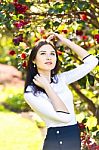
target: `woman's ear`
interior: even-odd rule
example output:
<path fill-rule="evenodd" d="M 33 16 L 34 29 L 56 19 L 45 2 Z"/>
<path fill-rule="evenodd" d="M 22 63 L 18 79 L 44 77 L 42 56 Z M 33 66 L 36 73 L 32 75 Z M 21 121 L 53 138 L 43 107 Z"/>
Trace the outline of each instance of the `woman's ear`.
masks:
<path fill-rule="evenodd" d="M 33 64 L 35 64 L 35 61 L 32 61 Z"/>
<path fill-rule="evenodd" d="M 33 61 L 32 59 L 32 63 L 35 64 L 36 64 L 35 58 Z"/>
<path fill-rule="evenodd" d="M 35 61 L 32 61 L 32 62 L 34 66 L 35 69 L 36 65 Z"/>

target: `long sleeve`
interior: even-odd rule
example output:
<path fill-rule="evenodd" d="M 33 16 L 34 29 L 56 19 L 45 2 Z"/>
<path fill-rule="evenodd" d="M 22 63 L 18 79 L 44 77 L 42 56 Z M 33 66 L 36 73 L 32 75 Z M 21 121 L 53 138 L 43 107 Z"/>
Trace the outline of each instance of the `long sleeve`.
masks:
<path fill-rule="evenodd" d="M 71 114 L 64 113 L 60 112 L 56 112 L 53 107 L 51 103 L 45 98 L 40 95 L 38 96 L 34 96 L 32 92 L 33 91 L 29 91 L 25 93 L 24 92 L 24 96 L 26 101 L 35 112 L 42 116 L 44 116 L 49 119 L 53 121 L 64 123 L 66 123 L 70 122 L 72 118 Z M 27 86 L 28 90 L 31 90 L 31 87 L 28 86 L 28 88 Z"/>
<path fill-rule="evenodd" d="M 76 68 L 69 71 L 68 71 L 61 73 L 60 73 L 59 77 L 67 84 L 73 83 L 74 82 L 80 79 L 86 75 L 92 70 L 93 70 L 98 63 L 98 59 L 92 55 L 89 56 L 84 59 L 83 60 L 84 63 L 80 65 Z"/>

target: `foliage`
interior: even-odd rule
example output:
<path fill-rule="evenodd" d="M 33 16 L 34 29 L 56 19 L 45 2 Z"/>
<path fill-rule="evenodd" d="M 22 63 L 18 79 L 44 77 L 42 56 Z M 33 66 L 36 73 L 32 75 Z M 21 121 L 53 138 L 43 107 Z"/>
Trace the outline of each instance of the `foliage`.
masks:
<path fill-rule="evenodd" d="M 0 103 L 1 104 L 0 107 L 0 111 L 8 111 L 21 112 L 25 112 L 31 110 L 27 103 L 25 101 L 23 95 L 22 88 L 21 90 L 19 89 L 18 91 L 18 88 L 16 93 L 16 89 L 11 87 L 9 89 L 7 88 L 3 89 L 3 94 L 1 90 L 0 95 L 1 93 L 0 97 L 2 100 Z"/>
<path fill-rule="evenodd" d="M 30 108 L 27 104 L 24 99 L 23 94 L 19 93 L 21 94 L 13 95 L 9 95 L 5 102 L 5 105 L 7 108 L 8 109 L 15 112 L 20 112 L 29 111 L 30 109 Z"/>
<path fill-rule="evenodd" d="M 84 48 L 90 53 L 99 57 L 99 12 L 99 0 L 88 0 L 84 1 L 78 0 L 66 0 L 68 1 L 62 0 L 58 1 L 52 0 L 53 1 L 47 0 L 25 0 L 27 1 L 21 0 L 6 0 L 1 2 L 0 3 L 0 40 L 0 54 L 2 54 L 0 57 L 0 62 L 14 65 L 24 73 L 27 63 L 28 57 L 32 48 L 35 44 L 38 41 L 42 38 L 45 39 L 48 37 L 48 33 L 52 31 L 57 32 L 63 34 L 67 38 L 73 41 L 78 44 Z M 97 66 L 94 70 L 85 77 L 78 82 L 76 88 L 73 86 L 77 93 L 79 93 L 80 99 L 80 104 L 77 103 L 78 107 L 81 103 L 80 111 L 89 110 L 85 113 L 89 113 L 89 117 L 93 112 L 93 115 L 97 117 L 99 123 L 98 89 L 99 73 L 99 67 Z M 64 71 L 69 70 L 76 67 L 77 65 L 82 63 L 78 56 L 73 53 L 68 47 L 61 45 L 57 45 L 57 52 L 59 56 L 61 63 L 61 70 L 59 71 Z M 87 107 L 85 109 L 82 99 L 84 99 L 86 103 Z M 83 96 L 86 95 L 86 97 Z"/>
<path fill-rule="evenodd" d="M 98 30 L 99 22 L 99 16 L 98 1 L 95 0 L 94 2 L 89 0 L 85 1 L 73 1 L 75 0 L 67 1 L 59 1 L 61 2 L 43 0 L 37 1 L 25 0 L 27 1 L 19 0 L 10 0 L 8 1 L 6 0 L 0 3 L 0 16 L 1 42 L 0 46 L 1 46 L 1 54 L 0 63 L 7 63 L 15 66 L 23 72 L 24 75 L 25 70 L 24 70 L 27 64 L 28 57 L 32 48 L 38 40 L 42 38 L 46 39 L 50 31 L 58 32 L 62 34 L 67 38 L 72 40 L 83 47 L 91 53 L 98 56 L 99 40 L 99 28 Z M 61 45 L 57 47 L 57 52 L 62 65 L 61 71 L 69 70 L 73 68 L 82 63 L 82 61 L 67 47 Z M 98 67 L 92 72 L 94 73 L 89 74 L 78 82 L 81 88 L 87 88 L 89 81 L 89 88 L 97 84 L 98 74 Z M 96 93 L 98 91 L 95 89 Z M 5 51 L 6 48 L 6 53 Z"/>
<path fill-rule="evenodd" d="M 0 3 L 0 19 L 1 19 L 0 23 L 1 33 L 1 38 L 6 32 L 8 36 L 9 35 L 12 35 L 12 44 L 9 48 L 9 52 L 8 53 L 12 56 L 12 60 L 8 60 L 13 62 L 13 56 L 16 57 L 16 61 L 18 61 L 18 67 L 16 62 L 14 65 L 15 65 L 19 68 L 26 67 L 27 63 L 26 61 L 28 58 L 29 53 L 35 42 L 42 38 L 46 39 L 49 31 L 58 31 L 59 33 L 63 33 L 68 38 L 73 40 L 79 44 L 83 47 L 89 50 L 90 49 L 94 49 L 91 53 L 97 54 L 99 39 L 98 29 L 99 23 L 99 18 L 98 13 L 99 11 L 97 6 L 98 2 L 96 0 L 95 2 L 87 0 L 88 1 L 61 1 L 59 2 L 42 0 L 38 1 L 25 0 L 27 1 L 19 0 L 14 0 L 16 1 L 10 0 L 8 1 L 4 0 L 6 1 Z M 60 46 L 60 51 L 64 51 L 64 47 L 62 50 Z M 68 55 L 72 54 L 71 53 L 70 51 Z"/>
<path fill-rule="evenodd" d="M 94 3 L 89 1 L 62 1 L 58 2 L 52 1 L 39 1 L 40 3 L 29 0 L 25 1 L 19 0 L 20 1 L 16 1 L 8 0 L 10 1 L 5 1 L 0 3 L 0 7 L 1 13 L 0 15 L 1 21 L 0 27 L 2 31 L 1 32 L 1 39 L 5 32 L 6 34 L 7 32 L 7 40 L 9 39 L 9 49 L 7 52 L 7 57 L 5 57 L 5 55 L 1 57 L 1 62 L 5 63 L 5 62 L 13 65 L 24 72 L 24 68 L 26 67 L 29 54 L 32 48 L 37 41 L 42 38 L 46 39 L 50 31 L 56 31 L 60 33 L 64 34 L 64 36 L 74 41 L 78 44 L 85 48 L 92 53 L 96 55 L 98 54 L 99 42 L 99 37 L 98 30 L 99 20 L 97 4 L 99 2 L 95 1 Z M 59 45 L 57 53 L 58 52 L 62 67 L 62 71 L 69 69 L 72 69 L 73 66 L 76 67 L 78 63 L 82 63 L 68 47 L 60 46 Z M 87 78 L 88 78 L 89 83 L 92 87 L 94 84 L 94 79 L 93 75 L 89 74 Z M 80 84 L 82 88 L 86 88 L 86 85 L 87 81 L 85 77 L 84 79 L 80 80 L 79 84 Z M 97 77 L 98 72 L 96 68 L 95 73 Z M 10 38 L 8 38 L 9 34 Z M 11 43 L 11 39 L 12 37 L 12 41 Z M 73 56 L 73 60 L 71 59 Z M 2 42 L 1 45 L 2 47 Z"/>

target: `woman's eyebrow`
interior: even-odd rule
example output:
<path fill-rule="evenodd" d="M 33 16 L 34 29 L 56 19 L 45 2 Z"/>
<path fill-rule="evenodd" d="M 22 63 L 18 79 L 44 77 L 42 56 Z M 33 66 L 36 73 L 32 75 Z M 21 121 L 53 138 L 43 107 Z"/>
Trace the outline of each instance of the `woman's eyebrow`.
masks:
<path fill-rule="evenodd" d="M 40 50 L 42 51 L 38 51 L 41 52 L 47 52 L 43 50 Z"/>
<path fill-rule="evenodd" d="M 41 52 L 46 52 L 48 51 L 40 50 L 42 51 L 38 51 Z M 54 53 L 56 52 L 52 50 L 51 52 L 55 52 Z"/>

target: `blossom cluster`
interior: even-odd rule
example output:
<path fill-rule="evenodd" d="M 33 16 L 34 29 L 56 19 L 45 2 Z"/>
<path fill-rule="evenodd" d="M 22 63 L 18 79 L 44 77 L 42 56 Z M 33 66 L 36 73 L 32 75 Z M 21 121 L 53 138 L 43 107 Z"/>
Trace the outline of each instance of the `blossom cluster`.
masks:
<path fill-rule="evenodd" d="M 99 43 L 99 34 L 97 34 L 93 37 L 96 39 L 97 43 Z"/>
<path fill-rule="evenodd" d="M 99 146 L 95 141 L 94 137 L 92 137 L 92 134 L 91 136 L 88 128 L 84 123 L 79 123 L 79 126 L 81 134 L 81 146 L 82 150 L 99 150 Z M 97 135 L 95 137 L 99 139 L 99 132 L 98 134 L 99 131 L 97 131 Z"/>
<path fill-rule="evenodd" d="M 16 21 L 13 23 L 15 27 L 19 29 L 23 27 L 29 23 L 29 21 L 25 20 L 27 21 L 23 20 L 19 20 L 21 21 Z"/>
<path fill-rule="evenodd" d="M 28 9 L 28 6 L 27 6 L 23 4 L 21 4 L 16 1 L 14 2 L 13 3 L 13 4 L 15 7 L 16 12 L 19 14 L 25 14 Z"/>

